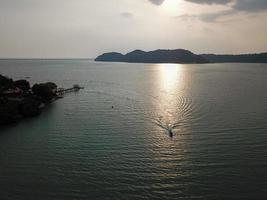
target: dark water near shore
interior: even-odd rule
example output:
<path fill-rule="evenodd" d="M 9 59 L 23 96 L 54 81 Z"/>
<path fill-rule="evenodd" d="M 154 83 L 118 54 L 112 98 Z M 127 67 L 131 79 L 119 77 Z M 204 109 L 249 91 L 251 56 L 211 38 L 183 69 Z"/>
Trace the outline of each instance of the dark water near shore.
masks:
<path fill-rule="evenodd" d="M 39 117 L 23 121 L 13 127 L 0 128 L 0 199 L 149 199 L 267 199 L 267 64 L 222 64 L 194 65 L 99 63 L 83 60 L 42 60 L 0 60 L 0 73 L 18 79 L 29 77 L 31 82 L 53 81 L 63 88 L 77 83 L 85 87 L 81 92 L 68 94 L 62 99 L 49 106 Z M 174 137 L 170 138 L 166 129 L 173 129 Z"/>

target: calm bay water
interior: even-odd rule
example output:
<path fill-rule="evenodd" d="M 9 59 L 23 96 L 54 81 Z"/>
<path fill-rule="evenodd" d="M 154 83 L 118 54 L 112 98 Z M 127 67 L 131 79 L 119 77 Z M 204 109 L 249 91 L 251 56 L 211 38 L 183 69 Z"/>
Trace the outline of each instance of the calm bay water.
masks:
<path fill-rule="evenodd" d="M 15 79 L 30 77 L 31 83 L 53 81 L 61 87 L 68 87 L 78 83 L 86 88 L 77 93 L 71 93 L 51 105 L 37 118 L 25 120 L 11 127 L 1 127 L 0 134 L 0 199 L 174 199 L 267 199 L 267 64 L 219 64 L 197 65 L 103 63 L 84 60 L 0 60 L 0 74 L 7 75 Z M 166 129 L 173 127 L 174 137 L 170 138 Z"/>

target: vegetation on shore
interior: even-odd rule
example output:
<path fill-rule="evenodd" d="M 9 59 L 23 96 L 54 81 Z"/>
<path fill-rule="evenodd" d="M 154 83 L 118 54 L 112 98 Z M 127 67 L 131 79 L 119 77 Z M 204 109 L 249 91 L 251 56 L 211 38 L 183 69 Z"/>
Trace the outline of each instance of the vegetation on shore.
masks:
<path fill-rule="evenodd" d="M 116 52 L 102 54 L 95 59 L 95 61 L 120 62 L 139 63 L 181 63 L 185 64 L 196 63 L 209 63 L 209 61 L 203 57 L 199 55 L 193 53 L 187 50 L 181 49 L 177 49 L 175 50 L 158 50 L 146 52 L 141 50 L 136 50 L 131 52 L 124 55 Z"/>
<path fill-rule="evenodd" d="M 43 107 L 53 101 L 57 96 L 56 92 L 57 90 L 57 85 L 51 82 L 47 83 L 35 84 L 31 87 L 29 82 L 26 80 L 19 80 L 15 81 L 7 77 L 0 75 L 0 125 L 4 125 L 14 123 L 24 118 L 38 116 L 41 112 Z"/>
<path fill-rule="evenodd" d="M 124 55 L 120 53 L 114 52 L 109 53 L 105 53 L 97 57 L 94 61 L 117 62 L 141 63 L 178 63 L 185 64 L 200 63 L 198 64 L 207 63 L 267 63 L 267 53 L 251 54 L 229 55 L 204 54 L 195 54 L 187 50 L 181 49 L 174 50 L 158 50 L 146 52 L 145 51 L 137 50 L 131 52 Z"/>
<path fill-rule="evenodd" d="M 258 54 L 249 54 L 231 55 L 225 55 L 207 54 L 201 54 L 201 56 L 208 60 L 212 63 L 267 63 L 267 53 L 260 53 Z"/>

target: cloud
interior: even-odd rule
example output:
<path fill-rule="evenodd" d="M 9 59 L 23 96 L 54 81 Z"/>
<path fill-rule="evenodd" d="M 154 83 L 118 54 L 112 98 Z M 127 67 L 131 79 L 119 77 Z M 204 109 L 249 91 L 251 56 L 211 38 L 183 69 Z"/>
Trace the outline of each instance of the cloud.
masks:
<path fill-rule="evenodd" d="M 211 5 L 214 4 L 218 4 L 225 5 L 231 2 L 230 6 L 226 6 L 229 8 L 226 10 L 208 13 L 200 14 L 186 14 L 174 17 L 177 19 L 184 20 L 193 20 L 197 19 L 207 23 L 224 22 L 223 17 L 231 16 L 235 16 L 237 14 L 242 12 L 245 13 L 256 13 L 260 12 L 267 11 L 267 0 L 183 0 L 185 1 L 200 4 L 207 4 Z"/>
<path fill-rule="evenodd" d="M 234 0 L 184 0 L 186 1 L 199 4 L 227 4 L 233 1 Z"/>
<path fill-rule="evenodd" d="M 237 0 L 233 7 L 233 9 L 237 10 L 238 11 L 254 12 L 258 12 L 262 11 L 267 10 L 267 0 Z"/>
<path fill-rule="evenodd" d="M 267 0 L 184 0 L 184 1 L 193 3 L 198 4 L 206 4 L 211 5 L 213 4 L 226 5 L 230 3 L 232 3 L 231 5 L 233 10 L 239 11 L 252 12 L 258 12 L 267 10 Z M 147 0 L 156 5 L 161 5 L 165 0 Z"/>
<path fill-rule="evenodd" d="M 183 0 L 185 1 L 198 4 L 206 4 L 210 5 L 215 4 L 225 5 L 231 2 L 233 2 L 232 7 L 232 9 L 237 11 L 254 12 L 258 12 L 267 10 L 267 0 Z"/>
<path fill-rule="evenodd" d="M 218 19 L 227 16 L 229 16 L 237 14 L 241 12 L 251 13 L 252 12 L 256 12 L 267 11 L 267 0 L 236 0 L 235 2 L 230 9 L 213 13 L 208 13 L 199 15 L 198 18 L 200 20 L 206 22 L 219 22 Z M 189 1 L 193 1 L 191 0 L 186 0 Z M 209 1 L 207 0 L 202 0 L 205 1 Z"/>
<path fill-rule="evenodd" d="M 121 17 L 126 18 L 128 19 L 133 18 L 133 14 L 129 12 L 124 12 L 120 14 Z"/>
<path fill-rule="evenodd" d="M 185 1 L 193 3 L 202 4 L 210 4 L 208 5 L 215 4 L 227 4 L 235 0 L 183 0 Z M 156 5 L 160 5 L 166 0 L 148 0 L 152 3 Z"/>
<path fill-rule="evenodd" d="M 182 14 L 184 15 L 180 15 L 173 17 L 176 19 L 184 20 L 188 20 L 198 18 L 198 15 Z"/>
<path fill-rule="evenodd" d="M 176 19 L 185 20 L 196 20 L 194 19 L 200 20 L 204 22 L 210 23 L 219 22 L 223 22 L 219 19 L 225 16 L 234 15 L 236 12 L 233 10 L 227 10 L 223 11 L 211 13 L 208 13 L 196 15 L 191 14 L 193 15 L 186 14 L 173 17 Z"/>
<path fill-rule="evenodd" d="M 149 0 L 150 2 L 156 5 L 160 5 L 166 0 Z"/>
<path fill-rule="evenodd" d="M 209 22 L 210 23 L 214 22 L 218 22 L 218 20 L 219 18 L 227 16 L 236 14 L 237 13 L 233 10 L 224 10 L 226 11 L 222 11 L 214 13 L 209 13 L 203 14 L 198 16 L 199 19 L 205 22 Z"/>

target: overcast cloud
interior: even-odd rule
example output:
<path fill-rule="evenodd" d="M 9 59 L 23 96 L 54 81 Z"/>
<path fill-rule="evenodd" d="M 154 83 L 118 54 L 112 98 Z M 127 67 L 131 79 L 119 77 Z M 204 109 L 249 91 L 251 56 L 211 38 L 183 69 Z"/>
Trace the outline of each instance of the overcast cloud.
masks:
<path fill-rule="evenodd" d="M 137 0 L 45 0 L 0 0 L 0 57 L 4 58 L 8 57 L 25 58 L 37 57 L 44 58 L 59 58 L 94 57 L 104 52 L 113 51 L 127 52 L 136 49 L 151 50 L 161 48 L 183 48 L 191 50 L 197 53 L 235 53 L 258 52 L 266 51 L 267 37 L 267 27 L 266 23 L 267 13 L 267 0 L 261 0 Z"/>
<path fill-rule="evenodd" d="M 150 2 L 156 5 L 160 5 L 165 1 L 163 0 L 149 0 Z"/>
<path fill-rule="evenodd" d="M 184 0 L 186 1 L 194 3 L 203 4 L 226 4 L 233 1 L 234 0 Z"/>

